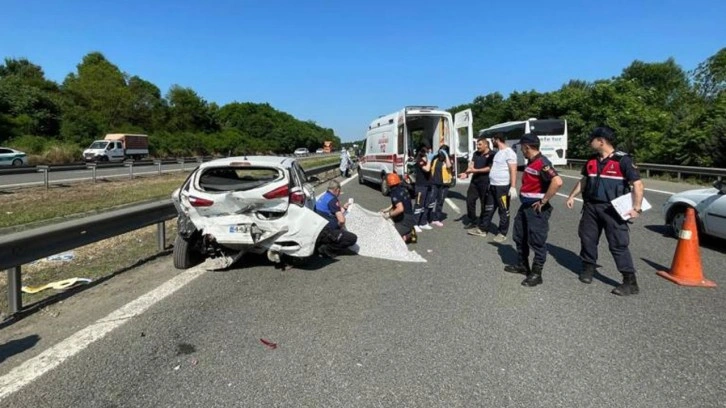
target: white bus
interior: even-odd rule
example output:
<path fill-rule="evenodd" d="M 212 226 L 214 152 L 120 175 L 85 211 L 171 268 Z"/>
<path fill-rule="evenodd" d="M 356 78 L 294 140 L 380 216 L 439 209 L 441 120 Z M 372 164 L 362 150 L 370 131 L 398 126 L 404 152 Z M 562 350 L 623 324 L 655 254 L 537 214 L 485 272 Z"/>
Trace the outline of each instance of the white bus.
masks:
<path fill-rule="evenodd" d="M 407 157 L 424 143 L 436 150 L 442 145 L 448 145 L 454 166 L 454 174 L 458 174 L 458 169 L 465 168 L 469 155 L 470 142 L 473 138 L 473 117 L 470 109 L 458 112 L 454 115 L 435 106 L 407 106 L 400 110 L 377 118 L 368 125 L 363 155 L 359 158 L 358 179 L 360 183 L 368 182 L 380 185 L 383 195 L 388 194 L 389 189 L 385 181 L 387 173 L 396 172 L 401 176 L 402 180 L 407 181 L 404 168 Z M 455 185 L 456 178 L 452 181 Z"/>
<path fill-rule="evenodd" d="M 529 133 L 535 134 L 539 137 L 541 144 L 540 149 L 543 155 L 549 159 L 553 165 L 563 165 L 567 164 L 568 133 L 567 128 L 567 121 L 563 119 L 541 119 L 531 118 L 523 121 L 515 121 L 498 124 L 482 130 L 479 133 L 479 137 L 483 137 L 490 138 L 496 134 L 503 134 L 508 145 L 514 149 L 517 154 L 518 160 L 518 166 L 525 166 L 525 160 L 519 148 L 519 141 L 522 135 Z"/>

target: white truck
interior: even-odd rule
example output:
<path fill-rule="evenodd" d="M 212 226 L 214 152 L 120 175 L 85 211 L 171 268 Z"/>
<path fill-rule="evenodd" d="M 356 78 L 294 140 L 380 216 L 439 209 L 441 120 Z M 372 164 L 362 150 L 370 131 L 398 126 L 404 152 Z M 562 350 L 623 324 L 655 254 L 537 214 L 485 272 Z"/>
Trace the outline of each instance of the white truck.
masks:
<path fill-rule="evenodd" d="M 131 159 L 138 160 L 148 156 L 149 152 L 148 136 L 141 134 L 107 134 L 103 140 L 95 140 L 83 153 L 83 157 L 85 161 L 111 162 L 116 161 L 122 161 L 126 159 Z"/>

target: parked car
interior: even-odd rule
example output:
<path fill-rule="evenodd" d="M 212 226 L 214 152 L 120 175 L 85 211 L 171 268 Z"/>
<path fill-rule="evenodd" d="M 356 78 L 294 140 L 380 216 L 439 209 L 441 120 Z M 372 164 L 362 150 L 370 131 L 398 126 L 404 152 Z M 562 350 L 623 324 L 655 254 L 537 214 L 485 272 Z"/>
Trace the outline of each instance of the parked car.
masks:
<path fill-rule="evenodd" d="M 304 156 L 309 154 L 309 150 L 306 148 L 299 148 L 294 151 L 294 155 L 299 156 Z"/>
<path fill-rule="evenodd" d="M 682 224 L 685 218 L 685 212 L 688 207 L 693 207 L 696 211 L 698 228 L 700 233 L 720 238 L 726 239 L 726 182 L 718 180 L 714 184 L 714 188 L 689 190 L 672 195 L 663 206 L 663 212 L 666 225 L 670 226 L 673 233 L 677 237 L 680 233 Z"/>
<path fill-rule="evenodd" d="M 0 165 L 15 166 L 20 166 L 28 164 L 27 155 L 23 152 L 12 148 L 0 147 Z"/>
<path fill-rule="evenodd" d="M 238 261 L 244 253 L 267 253 L 268 259 L 279 263 L 281 254 L 304 259 L 314 253 L 317 237 L 328 221 L 314 212 L 315 191 L 296 159 L 271 156 L 247 156 L 219 159 L 204 163 L 194 170 L 180 188 L 172 192 L 172 199 L 178 212 L 178 231 L 173 252 L 174 266 L 179 269 L 187 269 L 209 258 L 216 258 L 222 269 Z"/>
<path fill-rule="evenodd" d="M 322 154 L 324 153 L 324 149 L 323 148 L 319 148 L 316 150 L 316 154 Z"/>

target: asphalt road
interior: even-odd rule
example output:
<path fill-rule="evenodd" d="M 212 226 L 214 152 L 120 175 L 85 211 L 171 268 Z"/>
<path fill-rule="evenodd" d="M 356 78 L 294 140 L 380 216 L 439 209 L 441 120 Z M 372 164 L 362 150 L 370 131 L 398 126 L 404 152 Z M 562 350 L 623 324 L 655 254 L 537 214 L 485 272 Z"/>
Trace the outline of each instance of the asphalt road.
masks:
<path fill-rule="evenodd" d="M 704 273 L 722 286 L 712 289 L 679 287 L 655 275 L 657 270 L 670 266 L 677 240 L 665 236 L 660 208 L 668 195 L 647 190 L 646 196 L 655 209 L 643 214 L 632 226 L 631 243 L 642 294 L 624 298 L 609 294 L 619 277 L 605 242 L 601 243 L 600 276 L 589 286 L 577 281 L 579 242 L 576 231 L 580 204 L 573 210 L 565 209 L 563 197 L 555 198 L 544 284 L 531 289 L 520 286 L 522 277 L 502 272 L 502 264 L 517 259 L 511 239 L 500 245 L 485 238 L 466 236 L 451 206 L 444 227 L 420 234 L 418 243 L 411 246 L 429 261 L 424 264 L 399 263 L 356 256 L 342 256 L 332 261 L 317 259 L 289 271 L 276 270 L 263 259 L 247 259 L 237 268 L 224 272 L 207 272 L 94 343 L 1 402 L 8 407 L 266 406 L 511 407 L 721 407 L 726 405 L 726 353 L 722 340 L 726 331 L 726 303 L 723 241 L 708 241 L 701 249 Z M 72 332 L 68 325 L 48 330 L 47 315 L 38 314 L 0 332 L 0 345 L 37 335 L 41 341 L 0 361 L 1 376 L 52 345 L 59 333 Z M 110 302 L 125 290 L 100 287 L 77 295 L 75 308 L 62 309 L 61 317 L 79 323 L 104 307 L 104 289 Z M 354 197 L 356 204 L 373 210 L 387 206 L 387 200 L 374 187 L 358 185 L 355 180 L 343 187 L 344 198 Z M 175 276 L 168 258 L 145 268 L 147 276 Z M 668 192 L 693 187 L 670 183 L 648 182 L 645 187 Z M 463 212 L 465 185 L 452 190 L 450 198 Z M 576 179 L 567 177 L 562 192 L 568 193 Z M 259 339 L 277 343 L 277 349 L 266 348 Z M 83 307 L 83 297 L 97 296 Z M 141 289 L 130 284 L 125 291 Z"/>

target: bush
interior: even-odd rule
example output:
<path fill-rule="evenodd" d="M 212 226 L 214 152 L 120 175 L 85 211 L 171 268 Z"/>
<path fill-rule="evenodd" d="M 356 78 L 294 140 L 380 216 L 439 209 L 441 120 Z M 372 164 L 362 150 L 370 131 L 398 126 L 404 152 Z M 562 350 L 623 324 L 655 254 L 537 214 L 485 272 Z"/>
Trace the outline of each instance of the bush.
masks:
<path fill-rule="evenodd" d="M 43 153 L 42 160 L 44 164 L 65 164 L 78 162 L 82 156 L 82 149 L 77 145 L 69 143 L 52 143 L 50 147 Z"/>
<path fill-rule="evenodd" d="M 48 139 L 40 136 L 27 135 L 23 135 L 12 139 L 8 141 L 8 147 L 14 148 L 22 151 L 26 153 L 30 156 L 33 155 L 42 155 L 48 143 Z"/>

